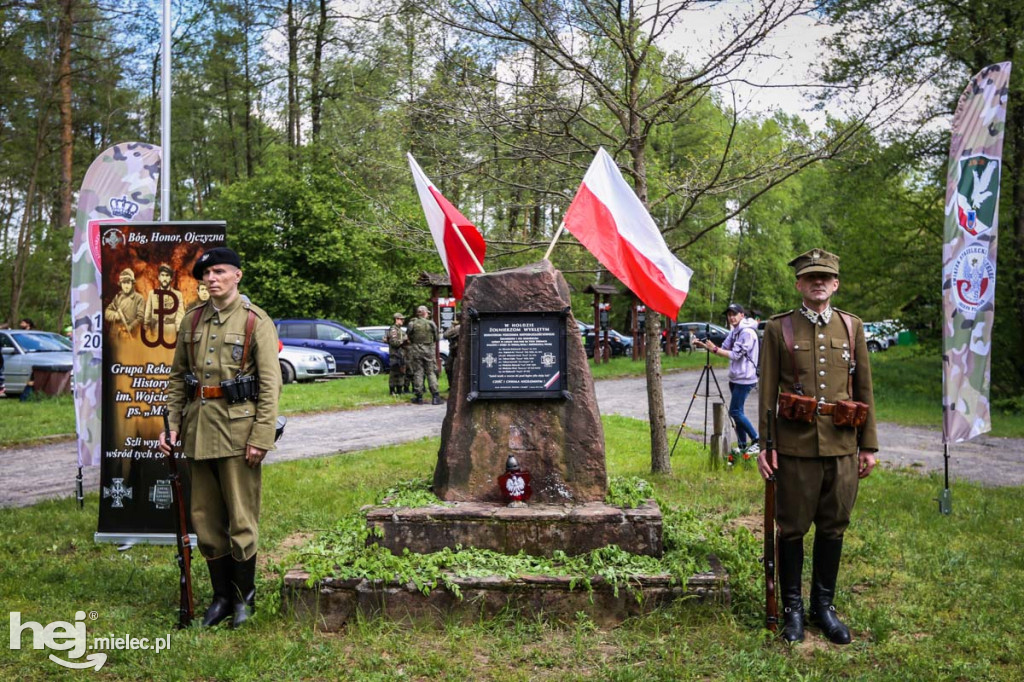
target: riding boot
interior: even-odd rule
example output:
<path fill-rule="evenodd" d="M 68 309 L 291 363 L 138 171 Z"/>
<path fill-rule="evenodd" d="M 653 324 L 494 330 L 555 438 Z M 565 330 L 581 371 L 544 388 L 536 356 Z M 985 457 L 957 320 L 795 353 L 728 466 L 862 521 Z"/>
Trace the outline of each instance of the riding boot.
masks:
<path fill-rule="evenodd" d="M 418 393 L 414 393 L 414 396 L 411 401 L 411 404 L 422 405 L 423 403 L 422 393 L 416 392 Z"/>
<path fill-rule="evenodd" d="M 801 591 L 801 585 L 803 558 L 803 541 L 801 537 L 793 540 L 779 540 L 778 545 L 778 557 L 779 579 L 783 608 L 783 627 L 781 635 L 784 640 L 791 643 L 804 641 L 804 623 L 805 615 Z"/>
<path fill-rule="evenodd" d="M 213 600 L 203 616 L 202 626 L 213 626 L 220 623 L 232 614 L 231 601 L 232 588 L 231 583 L 233 560 L 230 554 L 217 559 L 207 560 L 213 592 Z"/>
<path fill-rule="evenodd" d="M 239 628 L 255 610 L 255 578 L 256 554 L 246 561 L 232 561 L 233 571 L 231 582 L 233 609 L 233 617 L 232 628 Z"/>
<path fill-rule="evenodd" d="M 431 405 L 442 405 L 442 400 L 439 392 L 432 392 L 432 398 Z"/>
<path fill-rule="evenodd" d="M 820 628 L 825 636 L 833 643 L 843 645 L 851 643 L 851 635 L 848 627 L 839 620 L 833 602 L 835 594 L 843 541 L 842 537 L 835 539 L 829 539 L 817 534 L 814 540 L 809 622 Z"/>

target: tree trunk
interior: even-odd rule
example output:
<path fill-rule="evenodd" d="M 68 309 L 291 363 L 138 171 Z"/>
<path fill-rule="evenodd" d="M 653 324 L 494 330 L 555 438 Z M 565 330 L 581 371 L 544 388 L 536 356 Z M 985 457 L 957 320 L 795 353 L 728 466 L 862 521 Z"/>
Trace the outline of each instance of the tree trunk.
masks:
<path fill-rule="evenodd" d="M 47 109 L 44 105 L 40 112 L 33 162 L 26 191 L 16 249 L 12 263 L 11 278 L 11 293 L 9 311 L 9 318 L 12 323 L 20 316 L 20 300 L 24 287 L 33 234 L 33 206 L 35 199 L 39 169 L 46 150 L 45 140 L 46 132 Z"/>
<path fill-rule="evenodd" d="M 298 24 L 295 18 L 293 0 L 287 0 L 287 32 L 288 54 L 287 87 L 287 142 L 289 149 L 289 158 L 295 159 L 294 150 L 299 146 L 298 131 L 299 110 L 298 105 Z"/>
<path fill-rule="evenodd" d="M 314 55 L 310 86 L 311 114 L 311 129 L 312 141 L 314 145 L 318 142 L 320 133 L 323 98 L 322 73 L 322 57 L 325 41 L 327 22 L 327 0 L 318 0 L 319 15 L 315 33 Z"/>
<path fill-rule="evenodd" d="M 69 228 L 71 224 L 73 140 L 72 127 L 71 49 L 71 41 L 75 4 L 76 0 L 61 0 L 61 16 L 59 24 L 59 62 L 58 69 L 60 129 L 60 166 L 58 228 Z"/>

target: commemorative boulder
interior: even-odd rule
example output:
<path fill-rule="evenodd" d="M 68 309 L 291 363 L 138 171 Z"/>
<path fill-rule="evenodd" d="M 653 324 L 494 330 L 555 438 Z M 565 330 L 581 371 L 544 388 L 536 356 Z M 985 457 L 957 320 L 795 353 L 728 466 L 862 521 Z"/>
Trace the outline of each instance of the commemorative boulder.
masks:
<path fill-rule="evenodd" d="M 501 503 L 505 500 L 498 483 L 511 457 L 530 475 L 531 504 L 578 504 L 603 501 L 607 486 L 603 432 L 593 382 L 577 324 L 571 312 L 569 286 L 561 274 L 546 260 L 517 268 L 469 276 L 463 300 L 457 356 L 434 477 L 434 493 L 446 501 Z"/>

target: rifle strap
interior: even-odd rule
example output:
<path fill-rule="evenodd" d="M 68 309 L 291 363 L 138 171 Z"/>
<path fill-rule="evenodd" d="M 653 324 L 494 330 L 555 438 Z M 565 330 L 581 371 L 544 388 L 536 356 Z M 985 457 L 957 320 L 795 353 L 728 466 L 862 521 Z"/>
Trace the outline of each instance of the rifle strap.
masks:
<path fill-rule="evenodd" d="M 802 382 L 800 380 L 800 372 L 796 361 L 794 349 L 794 331 L 792 319 L 792 314 L 788 314 L 781 319 L 783 338 L 789 354 L 794 375 L 793 389 L 797 395 L 804 395 Z"/>

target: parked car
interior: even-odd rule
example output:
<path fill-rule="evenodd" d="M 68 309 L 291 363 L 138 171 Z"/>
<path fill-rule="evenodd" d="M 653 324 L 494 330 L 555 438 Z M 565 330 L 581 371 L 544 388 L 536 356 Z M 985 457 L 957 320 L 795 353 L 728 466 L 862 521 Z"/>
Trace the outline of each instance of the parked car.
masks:
<path fill-rule="evenodd" d="M 609 343 L 611 350 L 611 355 L 614 357 L 631 354 L 632 353 L 633 339 L 621 334 L 614 330 L 608 330 Z M 583 336 L 585 350 L 588 357 L 592 358 L 594 356 L 595 340 L 593 329 L 589 329 Z M 603 341 L 603 332 L 598 331 Z"/>
<path fill-rule="evenodd" d="M 279 360 L 283 383 L 288 384 L 294 382 L 311 381 L 319 377 L 323 377 L 336 372 L 336 360 L 330 352 L 295 346 L 285 345 L 279 353 Z"/>
<path fill-rule="evenodd" d="M 379 341 L 386 344 L 385 337 L 387 330 L 391 327 L 384 325 L 379 326 L 366 326 L 356 327 L 359 331 L 369 338 L 375 341 Z M 442 338 L 439 341 L 439 351 L 441 356 L 442 362 L 447 359 L 449 352 L 449 340 Z"/>
<path fill-rule="evenodd" d="M 686 322 L 677 324 L 677 334 L 679 350 L 701 350 L 691 345 L 691 336 L 696 339 L 704 341 L 709 338 L 716 345 L 720 346 L 728 334 L 728 330 L 714 323 L 698 322 Z"/>
<path fill-rule="evenodd" d="M 324 319 L 281 319 L 275 321 L 280 340 L 286 345 L 315 349 L 329 352 L 335 359 L 337 372 L 357 373 L 367 376 L 377 375 L 390 369 L 390 356 L 387 344 L 372 340 L 359 332 L 344 326 L 337 322 Z"/>
<path fill-rule="evenodd" d="M 888 349 L 891 344 L 889 336 L 880 323 L 868 322 L 864 325 L 865 338 L 869 352 L 876 352 Z"/>
<path fill-rule="evenodd" d="M 1 330 L 0 335 L 0 351 L 3 355 L 6 389 L 7 395 L 18 395 L 24 391 L 35 367 L 57 372 L 61 371 L 70 372 L 73 364 L 73 356 L 71 344 L 66 338 L 56 333 L 34 330 Z"/>

